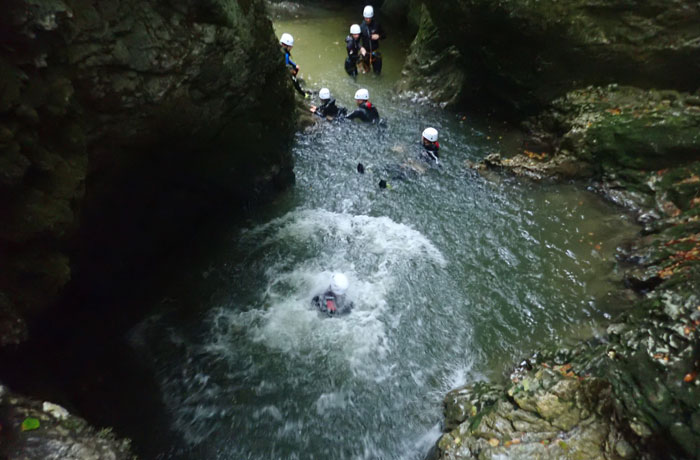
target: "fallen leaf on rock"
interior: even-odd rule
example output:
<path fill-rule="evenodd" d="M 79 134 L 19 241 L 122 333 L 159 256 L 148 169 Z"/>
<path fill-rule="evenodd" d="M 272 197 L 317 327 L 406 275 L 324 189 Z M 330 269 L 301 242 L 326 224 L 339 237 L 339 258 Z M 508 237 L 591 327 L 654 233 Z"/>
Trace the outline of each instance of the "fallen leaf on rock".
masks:
<path fill-rule="evenodd" d="M 691 184 L 700 182 L 700 178 L 698 175 L 694 175 L 681 181 L 676 184 L 677 185 Z"/>
<path fill-rule="evenodd" d="M 681 210 L 673 203 L 669 201 L 667 201 L 662 204 L 662 208 L 665 214 L 672 217 L 676 217 L 680 215 L 681 214 Z"/>
<path fill-rule="evenodd" d="M 557 370 L 563 375 L 567 375 L 568 371 L 569 371 L 572 369 L 572 365 L 569 363 L 568 363 L 558 367 L 555 366 L 555 370 Z"/>
<path fill-rule="evenodd" d="M 38 429 L 40 426 L 40 421 L 37 419 L 32 417 L 28 417 L 22 422 L 21 427 L 21 431 L 29 431 Z"/>
<path fill-rule="evenodd" d="M 492 447 L 497 447 L 500 443 L 500 441 L 499 440 L 495 438 L 490 438 L 488 442 Z"/>

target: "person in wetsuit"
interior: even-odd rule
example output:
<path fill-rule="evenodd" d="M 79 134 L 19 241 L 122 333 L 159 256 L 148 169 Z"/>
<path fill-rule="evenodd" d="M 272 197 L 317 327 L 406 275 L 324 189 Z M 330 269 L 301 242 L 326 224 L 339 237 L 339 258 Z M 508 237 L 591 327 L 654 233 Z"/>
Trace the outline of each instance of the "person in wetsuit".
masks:
<path fill-rule="evenodd" d="M 345 293 L 349 286 L 349 282 L 346 276 L 341 273 L 336 273 L 332 275 L 329 287 L 323 294 L 317 295 L 312 298 L 312 304 L 322 312 L 328 314 L 329 316 L 349 313 L 354 306 L 352 302 L 348 301 L 345 297 Z"/>
<path fill-rule="evenodd" d="M 379 119 L 379 114 L 376 108 L 371 103 L 369 100 L 369 94 L 368 90 L 363 88 L 358 90 L 355 94 L 355 100 L 358 107 L 345 118 L 352 119 L 350 120 L 358 119 L 362 121 L 376 123 Z"/>
<path fill-rule="evenodd" d="M 374 11 L 373 7 L 368 5 L 364 8 L 363 15 L 364 19 L 361 25 L 361 32 L 362 46 L 360 51 L 363 59 L 370 63 L 375 73 L 379 75 L 382 69 L 382 57 L 378 50 L 379 46 L 379 39 L 386 39 L 386 34 L 380 24 L 374 20 Z"/>
<path fill-rule="evenodd" d="M 427 161 L 432 162 L 439 163 L 439 152 L 440 146 L 438 142 L 438 132 L 435 128 L 429 127 L 422 132 L 422 143 L 421 158 Z"/>
<path fill-rule="evenodd" d="M 338 107 L 335 102 L 335 99 L 331 98 L 331 94 L 329 88 L 322 88 L 319 92 L 319 97 L 321 101 L 321 106 L 311 106 L 311 112 L 323 118 L 330 120 L 344 116 L 346 112 L 346 109 L 342 107 Z"/>
<path fill-rule="evenodd" d="M 291 50 L 294 44 L 294 40 L 292 35 L 288 33 L 283 33 L 280 40 L 281 49 L 285 57 L 285 66 L 289 69 L 295 89 L 302 95 L 306 97 L 306 92 L 302 88 L 297 77 L 300 68 L 291 58 Z"/>
<path fill-rule="evenodd" d="M 360 38 L 361 30 L 360 26 L 357 24 L 353 24 L 350 28 L 350 33 L 346 38 L 346 48 L 348 56 L 345 62 L 345 69 L 348 74 L 354 78 L 357 76 L 357 65 L 361 58 L 361 53 L 362 43 Z"/>

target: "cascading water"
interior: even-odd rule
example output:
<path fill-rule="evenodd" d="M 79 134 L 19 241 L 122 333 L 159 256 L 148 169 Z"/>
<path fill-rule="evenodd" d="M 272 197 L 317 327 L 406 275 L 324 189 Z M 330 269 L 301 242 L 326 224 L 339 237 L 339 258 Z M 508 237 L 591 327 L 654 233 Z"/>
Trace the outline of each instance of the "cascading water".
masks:
<path fill-rule="evenodd" d="M 356 11 L 316 11 L 312 16 L 276 23 L 276 30 L 295 34 L 294 55 L 310 88 L 329 87 L 340 104 L 350 107 L 355 88 L 367 87 L 387 126 L 324 122 L 297 137 L 295 149 L 297 184 L 248 225 L 231 230 L 228 239 L 210 241 L 218 254 L 203 267 L 194 266 L 202 281 L 187 287 L 188 298 L 166 302 L 159 312 L 131 331 L 130 341 L 156 376 L 170 417 L 162 422 L 172 428 L 178 447 L 163 450 L 159 459 L 422 459 L 440 434 L 441 401 L 448 390 L 476 379 L 498 376 L 508 365 L 538 346 L 592 337 L 600 320 L 614 311 L 619 299 L 611 297 L 614 247 L 635 228 L 626 218 L 594 196 L 569 185 L 533 185 L 503 178 L 495 183 L 472 173 L 464 165 L 466 160 L 478 160 L 498 147 L 499 131 L 465 122 L 451 114 L 397 99 L 390 90 L 398 75 L 406 43 L 392 36 L 382 48 L 386 67 L 383 76 L 360 75 L 355 82 L 343 73 L 343 39 Z M 347 296 L 356 304 L 350 316 L 327 318 L 312 308 L 309 299 L 326 288 L 332 271 L 342 271 L 351 279 Z M 405 169 L 401 165 L 420 164 L 415 160 L 420 133 L 428 125 L 440 130 L 441 168 Z M 389 189 L 378 188 L 380 179 L 388 180 Z M 367 168 L 363 175 L 356 172 L 359 161 Z M 407 180 L 398 177 L 397 171 L 409 171 Z"/>

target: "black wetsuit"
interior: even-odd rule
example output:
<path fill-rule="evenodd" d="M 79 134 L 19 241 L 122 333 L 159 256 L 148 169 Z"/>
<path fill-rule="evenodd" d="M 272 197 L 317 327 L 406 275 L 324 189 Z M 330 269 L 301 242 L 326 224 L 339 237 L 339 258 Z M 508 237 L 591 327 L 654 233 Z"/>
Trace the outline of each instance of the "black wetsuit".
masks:
<path fill-rule="evenodd" d="M 425 159 L 436 161 L 439 157 L 439 152 L 440 146 L 438 142 L 434 142 L 436 143 L 431 143 L 427 145 L 421 143 L 421 157 Z"/>
<path fill-rule="evenodd" d="M 364 21 L 360 24 L 362 45 L 371 57 L 372 66 L 375 73 L 377 74 L 381 73 L 382 65 L 382 60 L 381 55 L 378 51 L 379 45 L 379 40 L 372 40 L 370 35 L 378 34 L 380 39 L 385 39 L 386 35 L 381 25 L 374 20 L 373 20 L 368 24 Z"/>
<path fill-rule="evenodd" d="M 363 102 L 351 113 L 346 117 L 349 119 L 353 119 L 358 118 L 363 121 L 368 122 L 377 122 L 379 119 L 379 114 L 376 108 L 369 102 Z"/>
<path fill-rule="evenodd" d="M 314 296 L 311 303 L 322 312 L 329 315 L 340 315 L 349 313 L 354 306 L 353 302 L 349 302 L 346 300 L 344 295 L 337 296 L 329 289 L 321 295 Z"/>
<path fill-rule="evenodd" d="M 321 117 L 330 117 L 334 118 L 345 115 L 346 109 L 342 107 L 338 107 L 335 102 L 335 99 L 332 98 L 327 100 L 316 109 L 315 114 Z"/>
<path fill-rule="evenodd" d="M 346 42 L 346 48 L 348 56 L 345 62 L 345 69 L 348 74 L 353 77 L 357 77 L 357 64 L 360 58 L 361 39 L 359 37 L 356 41 L 352 36 L 353 35 L 348 35 L 345 40 Z"/>

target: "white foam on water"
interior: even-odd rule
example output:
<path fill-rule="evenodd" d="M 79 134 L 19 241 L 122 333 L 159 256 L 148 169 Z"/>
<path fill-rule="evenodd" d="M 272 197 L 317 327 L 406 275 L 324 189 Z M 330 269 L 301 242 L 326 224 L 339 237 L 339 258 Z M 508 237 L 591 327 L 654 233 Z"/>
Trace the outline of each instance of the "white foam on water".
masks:
<path fill-rule="evenodd" d="M 444 256 L 424 235 L 407 225 L 397 223 L 386 217 L 359 216 L 316 209 L 296 211 L 240 234 L 240 247 L 255 252 L 253 257 L 258 263 L 245 274 L 255 280 L 252 299 L 247 305 L 235 304 L 239 289 L 234 285 L 230 303 L 210 309 L 206 316 L 203 331 L 196 335 L 164 331 L 156 324 L 144 324 L 135 341 L 142 345 L 149 342 L 147 335 L 157 336 L 183 354 L 176 367 L 163 368 L 161 384 L 166 405 L 173 413 L 173 425 L 191 445 L 201 444 L 216 436 L 216 428 L 234 412 L 248 409 L 254 424 L 275 428 L 279 437 L 301 437 L 306 415 L 288 416 L 290 408 L 269 400 L 308 382 L 308 377 L 299 369 L 306 369 L 322 380 L 316 385 L 328 385 L 328 389 L 317 396 L 312 409 L 317 416 L 334 418 L 340 413 L 354 410 L 354 385 L 393 385 L 401 369 L 390 359 L 392 332 L 397 326 L 397 314 L 388 307 L 409 273 L 432 272 L 447 265 Z M 329 318 L 312 307 L 311 298 L 328 287 L 331 274 L 336 271 L 344 272 L 351 283 L 345 297 L 355 305 L 349 315 Z M 357 458 L 373 458 L 379 451 L 369 435 Z M 257 380 L 272 371 L 268 360 L 280 360 L 276 371 L 283 374 L 281 381 L 273 377 Z M 238 396 L 237 390 L 230 382 L 256 382 Z M 416 385 L 424 385 L 427 376 L 418 371 L 414 376 Z M 250 399 L 251 390 L 255 399 L 266 404 L 259 406 Z"/>
<path fill-rule="evenodd" d="M 248 311 L 234 314 L 233 321 L 242 327 L 247 327 L 253 340 L 275 349 L 297 356 L 308 355 L 323 349 L 324 354 L 333 354 L 347 361 L 353 371 L 359 371 L 372 361 L 384 357 L 387 351 L 386 320 L 387 299 L 401 270 L 414 270 L 422 264 L 427 271 L 433 265 L 444 267 L 446 262 L 439 250 L 423 235 L 409 226 L 395 222 L 386 217 L 359 216 L 316 209 L 296 211 L 247 232 L 242 237 L 249 244 L 262 240 L 258 245 L 277 248 L 296 247 L 301 243 L 317 249 L 319 253 L 305 254 L 295 261 L 283 256 L 281 261 L 271 260 L 266 270 L 267 286 L 257 305 L 251 305 Z M 345 297 L 355 305 L 350 315 L 329 319 L 311 307 L 310 298 L 326 290 L 333 271 L 341 271 L 348 276 L 350 284 Z"/>

